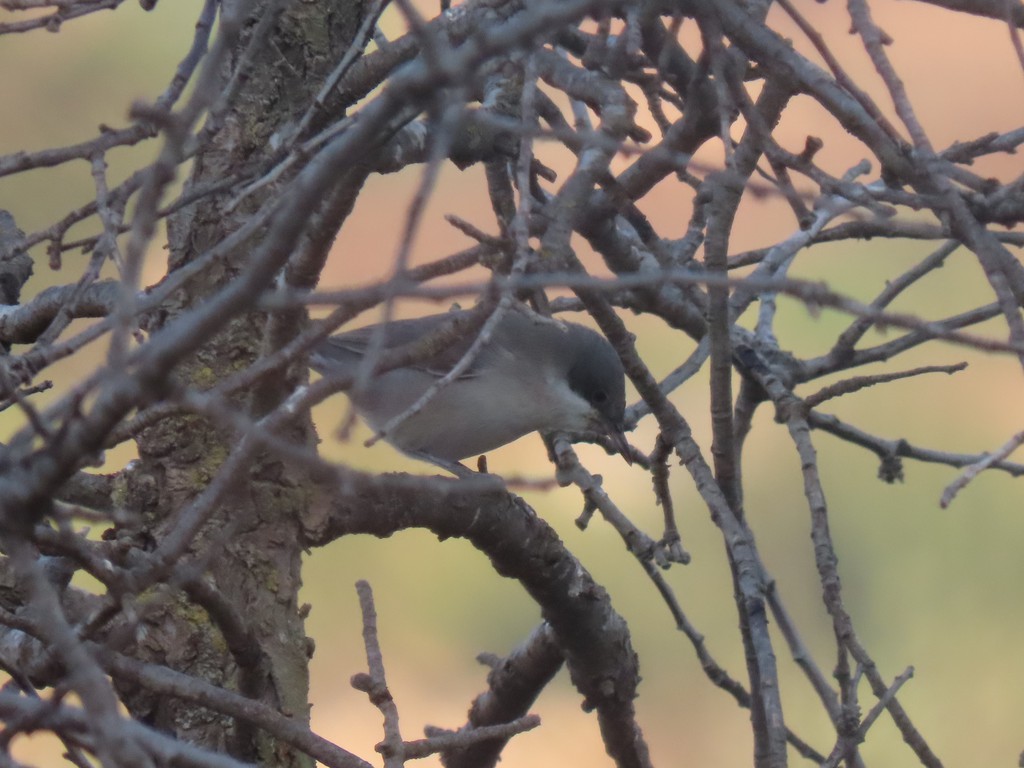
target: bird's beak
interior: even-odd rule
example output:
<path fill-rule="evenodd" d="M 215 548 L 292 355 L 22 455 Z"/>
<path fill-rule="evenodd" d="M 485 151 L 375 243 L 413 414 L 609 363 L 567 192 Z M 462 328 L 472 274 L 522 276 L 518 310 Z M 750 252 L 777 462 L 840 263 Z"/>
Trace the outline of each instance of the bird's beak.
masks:
<path fill-rule="evenodd" d="M 623 430 L 620 426 L 609 423 L 606 423 L 606 429 L 607 433 L 613 445 L 630 467 L 633 463 L 632 456 L 632 449 Z"/>

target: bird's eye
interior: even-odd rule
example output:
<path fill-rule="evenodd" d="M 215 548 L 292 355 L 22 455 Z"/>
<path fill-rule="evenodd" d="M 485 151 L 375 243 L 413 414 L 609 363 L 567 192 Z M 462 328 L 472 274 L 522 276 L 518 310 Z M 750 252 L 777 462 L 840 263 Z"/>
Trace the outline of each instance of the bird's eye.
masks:
<path fill-rule="evenodd" d="M 596 391 L 593 396 L 593 402 L 600 404 L 607 401 L 608 397 L 607 393 L 603 391 Z"/>

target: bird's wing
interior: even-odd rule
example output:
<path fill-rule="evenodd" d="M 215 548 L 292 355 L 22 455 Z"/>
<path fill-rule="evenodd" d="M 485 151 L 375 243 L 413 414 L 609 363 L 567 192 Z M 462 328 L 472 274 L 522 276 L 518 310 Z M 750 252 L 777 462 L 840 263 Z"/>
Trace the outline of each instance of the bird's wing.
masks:
<path fill-rule="evenodd" d="M 327 339 L 316 348 L 311 358 L 312 367 L 322 372 L 330 371 L 335 373 L 359 365 L 380 325 L 373 325 L 338 334 Z M 466 316 L 466 312 L 449 313 L 405 320 L 390 321 L 387 325 L 383 345 L 385 351 L 412 344 L 431 335 L 459 316 Z M 475 339 L 476 333 L 467 333 L 436 354 L 431 355 L 431 360 L 407 366 L 442 377 L 455 366 L 467 352 Z M 459 378 L 469 378 L 476 375 L 475 362 Z"/>

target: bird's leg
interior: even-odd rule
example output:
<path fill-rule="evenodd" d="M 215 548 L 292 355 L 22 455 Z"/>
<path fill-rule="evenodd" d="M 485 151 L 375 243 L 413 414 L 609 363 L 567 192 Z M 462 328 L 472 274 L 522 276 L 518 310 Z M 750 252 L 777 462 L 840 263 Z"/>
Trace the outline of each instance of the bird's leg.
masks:
<path fill-rule="evenodd" d="M 415 451 L 407 451 L 407 454 L 414 458 L 431 463 L 447 471 L 460 478 L 469 478 L 477 476 L 477 473 L 467 467 L 459 462 L 441 458 L 425 452 Z"/>

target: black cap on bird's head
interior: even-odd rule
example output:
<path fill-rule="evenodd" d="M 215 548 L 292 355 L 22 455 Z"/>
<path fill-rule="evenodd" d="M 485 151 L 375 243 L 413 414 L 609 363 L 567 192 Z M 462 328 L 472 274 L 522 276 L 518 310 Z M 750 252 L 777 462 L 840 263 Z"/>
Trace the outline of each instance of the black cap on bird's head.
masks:
<path fill-rule="evenodd" d="M 615 447 L 628 463 L 632 464 L 629 445 L 624 434 L 625 402 L 625 373 L 617 353 L 604 337 L 592 331 L 579 327 L 585 334 L 581 335 L 574 359 L 568 373 L 568 386 L 592 406 Z"/>

